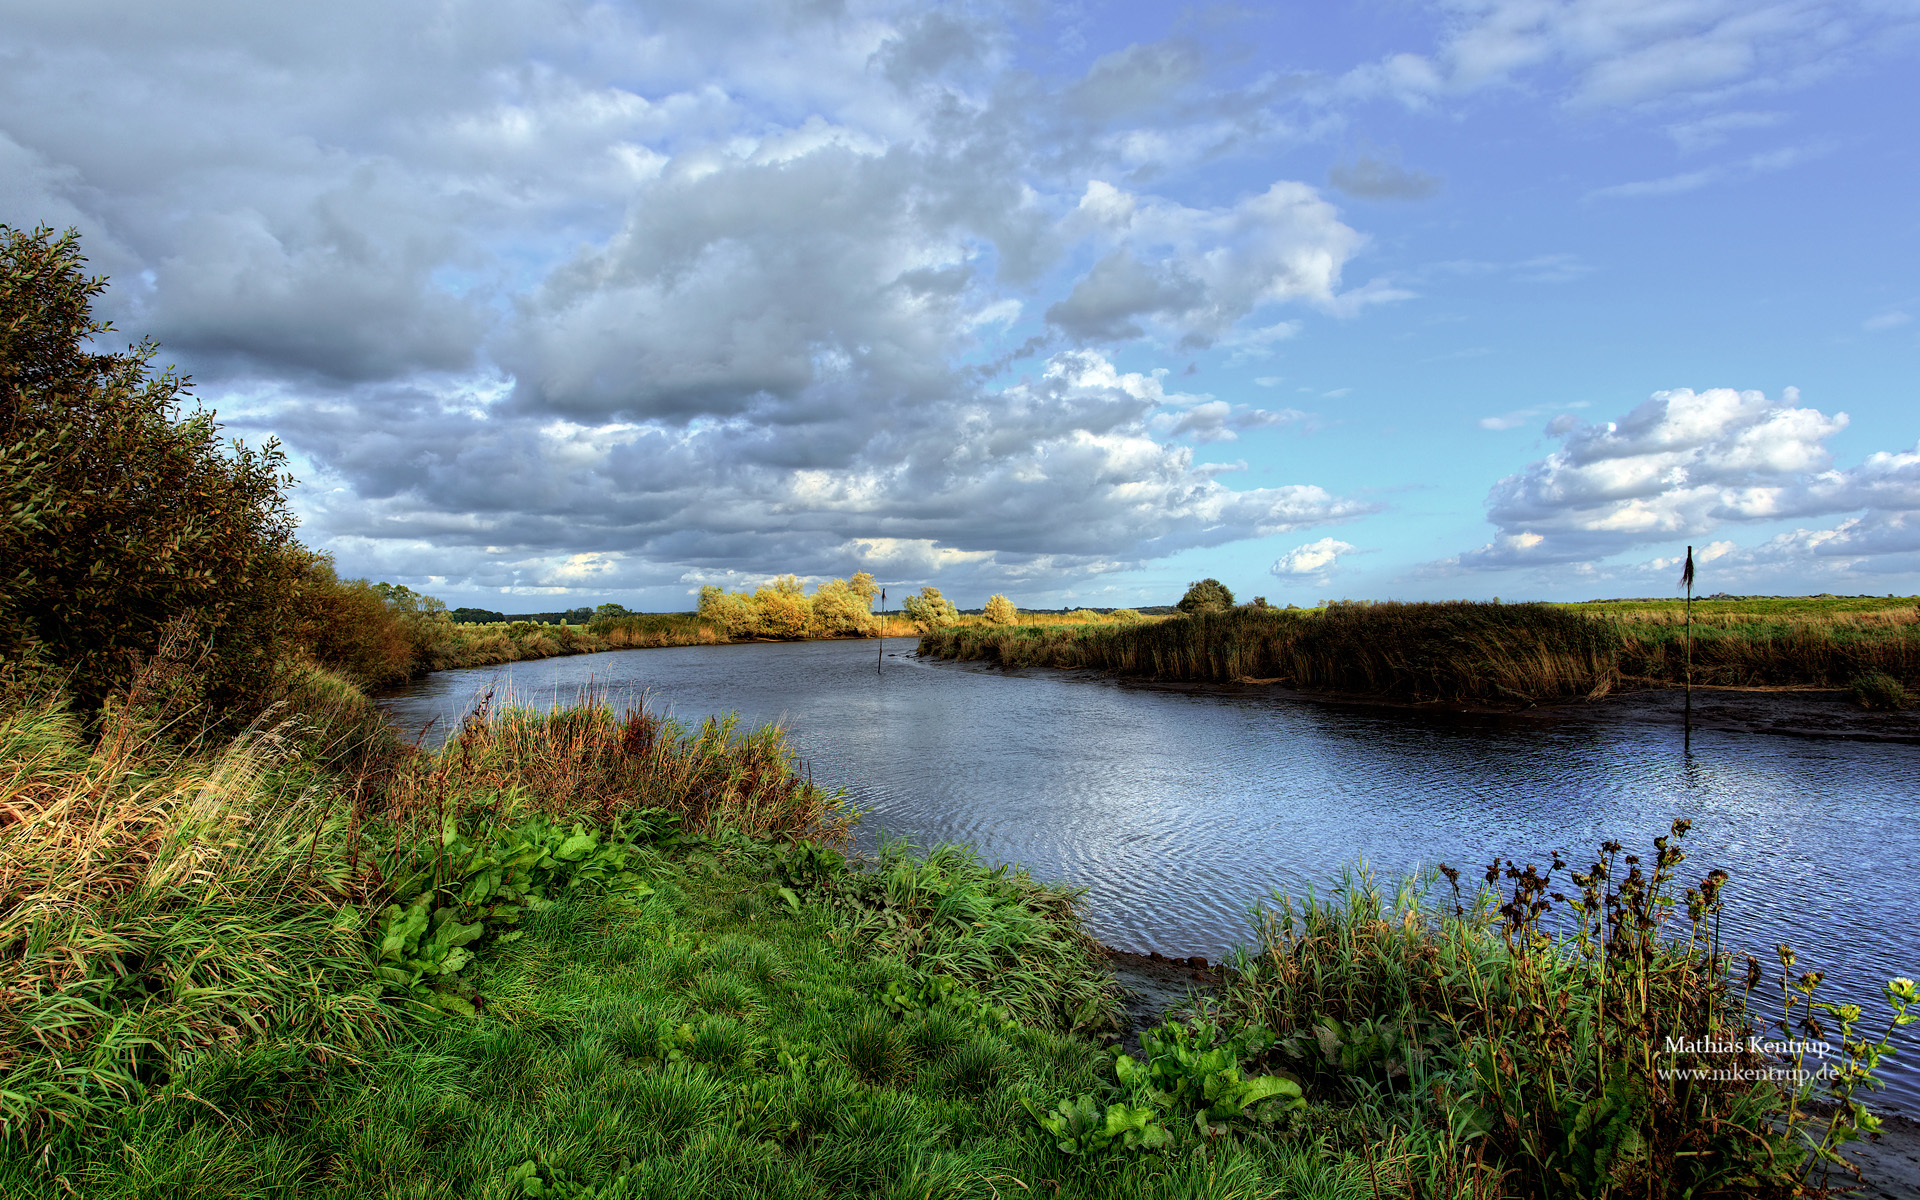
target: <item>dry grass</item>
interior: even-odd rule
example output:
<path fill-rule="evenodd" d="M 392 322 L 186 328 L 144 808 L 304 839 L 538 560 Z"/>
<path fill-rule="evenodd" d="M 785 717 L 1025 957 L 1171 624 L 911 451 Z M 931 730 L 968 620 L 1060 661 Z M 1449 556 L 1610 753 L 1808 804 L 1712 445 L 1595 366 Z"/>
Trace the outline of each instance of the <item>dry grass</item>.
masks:
<path fill-rule="evenodd" d="M 692 729 L 641 710 L 617 713 L 587 696 L 581 705 L 545 712 L 510 706 L 495 713 L 489 697 L 464 719 L 459 733 L 434 754 L 408 757 L 395 768 L 385 787 L 395 817 L 444 821 L 447 816 L 483 810 L 497 818 L 535 810 L 545 816 L 617 824 L 626 812 L 664 808 L 688 831 L 709 834 L 728 826 L 757 837 L 844 843 L 854 816 L 841 797 L 802 778 L 779 727 L 741 731 L 736 717 L 711 718 Z"/>
<path fill-rule="evenodd" d="M 921 651 L 939 656 L 998 661 L 1009 666 L 1089 667 L 1151 678 L 1224 682 L 1255 679 L 1419 699 L 1537 699 L 1592 694 L 1611 686 L 1616 635 L 1604 624 L 1539 605 L 1342 603 L 1322 610 L 1238 609 L 1158 620 L 1066 628 L 942 628 L 922 638 Z"/>

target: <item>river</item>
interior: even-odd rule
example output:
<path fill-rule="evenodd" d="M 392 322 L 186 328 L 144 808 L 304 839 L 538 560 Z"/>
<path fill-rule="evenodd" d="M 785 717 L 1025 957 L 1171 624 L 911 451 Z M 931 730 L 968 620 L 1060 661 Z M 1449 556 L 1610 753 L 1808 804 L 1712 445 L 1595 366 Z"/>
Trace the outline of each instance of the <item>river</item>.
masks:
<path fill-rule="evenodd" d="M 1777 976 L 1773 946 L 1790 941 L 1803 968 L 1826 970 L 1829 998 L 1854 1000 L 1878 1017 L 1880 984 L 1893 975 L 1920 976 L 1920 752 L 1909 746 L 1697 730 L 1685 754 L 1676 729 L 1654 725 L 1543 722 L 1328 705 L 1255 693 L 1227 694 L 1140 688 L 1082 672 L 1018 671 L 922 659 L 905 640 L 851 641 L 669 648 L 605 653 L 435 674 L 382 701 L 397 723 L 436 742 L 485 690 L 530 706 L 572 702 L 586 685 L 615 707 L 640 703 L 692 723 L 712 713 L 738 712 L 746 723 L 781 722 L 818 783 L 845 788 L 864 812 L 858 843 L 871 849 L 882 836 L 970 844 L 991 861 L 1021 863 L 1037 877 L 1085 886 L 1089 931 L 1119 949 L 1215 957 L 1249 938 L 1248 908 L 1277 888 L 1328 887 L 1343 866 L 1364 861 L 1384 877 L 1445 860 L 1474 878 L 1493 855 L 1546 865 L 1556 848 L 1578 867 L 1609 837 L 1643 853 L 1677 816 L 1694 821 L 1681 874 L 1689 884 L 1715 866 L 1732 873 L 1722 938 L 1755 951 Z M 1877 1106 L 1920 1113 L 1920 1047 L 1910 1035 L 1882 1073 L 1892 1084 Z"/>

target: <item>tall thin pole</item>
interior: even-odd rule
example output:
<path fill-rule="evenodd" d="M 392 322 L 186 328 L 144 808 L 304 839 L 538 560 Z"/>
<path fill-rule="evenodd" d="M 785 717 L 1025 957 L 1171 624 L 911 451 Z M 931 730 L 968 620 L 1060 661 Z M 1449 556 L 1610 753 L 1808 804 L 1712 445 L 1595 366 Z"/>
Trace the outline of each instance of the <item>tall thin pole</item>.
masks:
<path fill-rule="evenodd" d="M 1685 656 L 1684 669 L 1685 691 L 1684 740 L 1690 749 L 1691 719 L 1691 593 L 1695 576 L 1695 570 L 1691 545 L 1688 545 L 1681 584 L 1686 588 Z"/>
<path fill-rule="evenodd" d="M 877 674 L 882 673 L 884 656 L 884 643 L 886 627 L 886 589 L 882 587 L 880 598 L 882 603 L 881 620 L 879 628 L 876 667 Z"/>

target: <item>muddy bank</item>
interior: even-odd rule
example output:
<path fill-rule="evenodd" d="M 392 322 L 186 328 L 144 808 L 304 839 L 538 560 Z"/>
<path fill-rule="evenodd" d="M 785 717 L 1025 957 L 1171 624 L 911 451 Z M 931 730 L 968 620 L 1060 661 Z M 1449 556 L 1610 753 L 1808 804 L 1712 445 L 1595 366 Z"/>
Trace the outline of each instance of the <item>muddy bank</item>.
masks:
<path fill-rule="evenodd" d="M 1696 729 L 1920 745 L 1920 707 L 1896 712 L 1861 709 L 1843 690 L 1807 688 L 1752 688 L 1695 686 L 1692 693 L 1692 726 Z M 1620 691 L 1598 698 L 1524 705 L 1504 704 L 1415 703 L 1370 696 L 1293 688 L 1278 680 L 1245 680 L 1230 684 L 1155 681 L 1119 677 L 1122 686 L 1193 692 L 1269 695 L 1318 704 L 1496 716 L 1529 721 L 1572 721 L 1653 724 L 1685 728 L 1687 701 L 1684 689 L 1657 685 Z"/>
<path fill-rule="evenodd" d="M 1141 955 L 1102 946 L 1107 968 L 1122 988 L 1126 1019 L 1119 1043 L 1125 1053 L 1139 1054 L 1141 1032 L 1161 1024 L 1167 1012 L 1200 997 L 1215 994 L 1224 981 L 1224 968 L 1199 956 L 1170 958 L 1155 952 Z"/>

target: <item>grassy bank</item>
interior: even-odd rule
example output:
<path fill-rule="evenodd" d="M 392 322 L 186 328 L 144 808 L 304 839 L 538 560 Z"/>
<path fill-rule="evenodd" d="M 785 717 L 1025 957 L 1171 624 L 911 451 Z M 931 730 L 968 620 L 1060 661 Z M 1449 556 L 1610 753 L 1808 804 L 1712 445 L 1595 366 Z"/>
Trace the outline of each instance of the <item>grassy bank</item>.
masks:
<path fill-rule="evenodd" d="M 1317 610 L 1238 609 L 1115 626 L 948 626 L 924 634 L 920 650 L 939 657 L 991 661 L 1010 666 L 1084 667 L 1156 679 L 1222 682 L 1260 680 L 1409 700 L 1532 702 L 1599 695 L 1618 687 L 1681 684 L 1686 672 L 1684 612 L 1677 602 L 1613 602 L 1584 605 L 1452 603 L 1340 603 Z M 1692 668 L 1694 682 L 1713 685 L 1850 687 L 1876 675 L 1907 689 L 1920 688 L 1920 615 L 1912 598 L 1870 601 L 1817 598 L 1804 602 L 1701 601 L 1694 605 Z"/>
<path fill-rule="evenodd" d="M 1275 901 L 1218 999 L 1141 1036 L 1138 1054 L 1115 1054 L 1115 995 L 1068 893 L 953 849 L 890 848 L 872 863 L 842 857 L 850 814 L 799 775 L 778 733 L 712 720 L 693 727 L 599 708 L 476 713 L 435 753 L 399 751 L 364 736 L 351 688 L 313 683 L 307 706 L 224 741 L 167 739 L 153 684 L 179 665 L 157 660 L 91 738 L 54 696 L 0 710 L 0 951 L 0 1193 L 9 1197 L 718 1196 L 1432 1197 L 1791 1194 L 1813 1159 L 1801 1095 L 1770 1083 L 1671 1086 L 1657 1069 L 1699 1062 L 1658 1048 L 1667 1033 L 1735 1036 L 1755 1024 L 1734 960 L 1709 940 L 1724 875 L 1678 897 L 1692 924 L 1663 928 L 1680 854 L 1664 842 L 1643 868 L 1612 849 L 1580 876 L 1578 931 L 1550 937 L 1541 920 L 1552 880 L 1496 861 L 1486 890 L 1384 893 L 1359 875 L 1326 900 Z M 1862 1047 L 1856 1015 L 1820 1015 Z"/>

